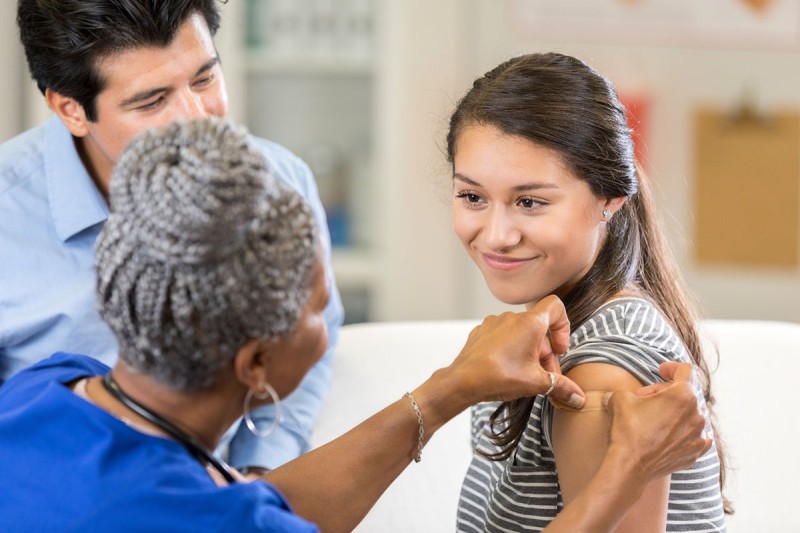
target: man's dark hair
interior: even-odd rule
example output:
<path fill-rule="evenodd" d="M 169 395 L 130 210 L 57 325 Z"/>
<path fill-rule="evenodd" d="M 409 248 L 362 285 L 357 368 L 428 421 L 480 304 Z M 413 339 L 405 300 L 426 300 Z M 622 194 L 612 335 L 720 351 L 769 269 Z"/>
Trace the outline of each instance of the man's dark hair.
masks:
<path fill-rule="evenodd" d="M 212 36 L 216 33 L 221 18 L 214 0 L 18 0 L 17 21 L 31 76 L 43 93 L 48 89 L 75 100 L 83 107 L 89 121 L 97 121 L 96 95 L 104 89 L 106 82 L 97 68 L 98 60 L 108 55 L 143 46 L 166 47 L 173 41 L 179 27 L 192 15 L 197 13 L 204 17 Z"/>

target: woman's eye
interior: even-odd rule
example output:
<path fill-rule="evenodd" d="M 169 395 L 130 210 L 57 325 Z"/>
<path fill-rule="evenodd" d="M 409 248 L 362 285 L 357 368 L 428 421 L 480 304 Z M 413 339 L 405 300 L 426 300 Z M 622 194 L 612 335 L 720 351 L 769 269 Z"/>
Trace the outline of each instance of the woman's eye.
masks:
<path fill-rule="evenodd" d="M 542 205 L 542 203 L 532 198 L 520 198 L 517 204 L 526 209 L 533 209 Z"/>
<path fill-rule="evenodd" d="M 467 191 L 462 191 L 457 194 L 457 198 L 462 199 L 465 203 L 470 204 L 478 204 L 481 200 L 480 196 L 474 193 Z"/>

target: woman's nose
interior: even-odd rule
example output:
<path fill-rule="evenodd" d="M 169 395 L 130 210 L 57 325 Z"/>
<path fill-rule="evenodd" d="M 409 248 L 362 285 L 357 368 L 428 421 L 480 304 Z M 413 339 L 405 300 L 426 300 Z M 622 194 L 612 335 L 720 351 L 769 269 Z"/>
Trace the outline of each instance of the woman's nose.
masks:
<path fill-rule="evenodd" d="M 521 233 L 516 227 L 515 222 L 507 211 L 499 207 L 491 209 L 485 225 L 483 229 L 483 236 L 484 244 L 490 249 L 498 251 L 512 247 L 520 242 L 521 237 Z"/>

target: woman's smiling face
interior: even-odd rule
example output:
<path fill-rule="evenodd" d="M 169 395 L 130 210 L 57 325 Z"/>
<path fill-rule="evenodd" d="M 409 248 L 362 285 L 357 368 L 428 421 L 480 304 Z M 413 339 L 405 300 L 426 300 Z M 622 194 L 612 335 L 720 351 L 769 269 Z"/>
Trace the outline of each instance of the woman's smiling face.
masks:
<path fill-rule="evenodd" d="M 604 209 L 617 211 L 617 200 L 601 197 L 592 192 L 588 184 L 574 175 L 567 167 L 558 153 L 519 136 L 509 135 L 490 125 L 470 124 L 461 131 L 455 144 L 453 223 L 455 232 L 467 251 L 482 273 L 493 295 L 505 303 L 532 305 L 551 293 L 564 297 L 591 268 L 602 246 L 605 233 Z"/>

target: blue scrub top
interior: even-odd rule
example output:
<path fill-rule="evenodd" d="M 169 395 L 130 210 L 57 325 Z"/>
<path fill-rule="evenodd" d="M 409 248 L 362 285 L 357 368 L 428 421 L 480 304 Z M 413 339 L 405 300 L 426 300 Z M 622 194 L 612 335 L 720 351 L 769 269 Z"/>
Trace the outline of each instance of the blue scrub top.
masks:
<path fill-rule="evenodd" d="M 316 527 L 294 514 L 283 496 L 269 484 L 259 481 L 220 487 L 213 482 L 202 465 L 175 441 L 142 433 L 73 393 L 65 384 L 83 377 L 105 374 L 110 368 L 90 357 L 60 353 L 16 375 L 0 388 L 0 527 L 4 532 L 55 531 L 110 531 L 169 531 L 306 532 L 319 531 Z"/>

